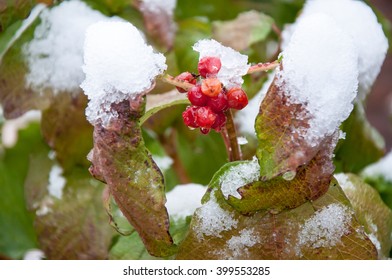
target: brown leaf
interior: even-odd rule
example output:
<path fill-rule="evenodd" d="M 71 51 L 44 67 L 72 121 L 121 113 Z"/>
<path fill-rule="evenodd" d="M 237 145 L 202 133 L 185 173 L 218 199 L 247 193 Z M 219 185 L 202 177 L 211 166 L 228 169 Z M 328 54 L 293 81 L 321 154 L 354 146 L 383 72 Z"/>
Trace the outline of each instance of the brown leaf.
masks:
<path fill-rule="evenodd" d="M 141 95 L 134 100 L 112 105 L 112 109 L 118 113 L 118 118 L 110 123 L 109 127 L 105 128 L 99 123 L 94 128 L 94 147 L 92 157 L 91 173 L 107 183 L 111 193 L 120 209 L 131 224 L 138 232 L 150 254 L 157 256 L 168 256 L 174 253 L 175 247 L 169 232 L 169 219 L 165 205 L 165 196 L 163 175 L 153 160 L 145 147 L 138 121 L 144 112 L 145 97 Z"/>

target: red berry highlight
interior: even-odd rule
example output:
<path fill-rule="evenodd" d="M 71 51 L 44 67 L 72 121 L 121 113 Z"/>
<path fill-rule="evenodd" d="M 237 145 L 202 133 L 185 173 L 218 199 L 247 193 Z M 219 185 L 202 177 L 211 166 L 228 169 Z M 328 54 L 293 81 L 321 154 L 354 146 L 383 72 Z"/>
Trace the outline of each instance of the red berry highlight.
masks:
<path fill-rule="evenodd" d="M 198 107 L 190 106 L 182 113 L 183 120 L 185 124 L 186 125 L 191 128 L 197 128 L 198 126 L 195 121 L 195 113 Z"/>
<path fill-rule="evenodd" d="M 211 129 L 207 128 L 200 128 L 201 133 L 205 135 L 209 133 Z"/>
<path fill-rule="evenodd" d="M 246 107 L 248 103 L 248 99 L 246 93 L 240 88 L 233 88 L 229 90 L 227 94 L 228 103 L 229 107 L 237 110 L 241 110 Z"/>
<path fill-rule="evenodd" d="M 222 85 L 220 81 L 216 78 L 207 78 L 202 81 L 201 90 L 204 95 L 211 97 L 217 97 L 221 91 L 222 89 Z"/>
<path fill-rule="evenodd" d="M 228 102 L 227 97 L 223 90 L 215 97 L 211 98 L 208 99 L 208 103 L 207 104 L 214 112 L 218 113 L 228 109 Z"/>
<path fill-rule="evenodd" d="M 214 76 L 218 73 L 221 68 L 221 62 L 219 58 L 215 57 L 205 57 L 201 59 L 198 64 L 198 70 L 200 75 L 205 78 L 210 76 Z"/>
<path fill-rule="evenodd" d="M 201 107 L 197 108 L 194 115 L 195 119 L 195 124 L 200 127 L 203 128 L 211 128 L 215 121 L 217 116 L 216 113 L 213 112 L 211 108 L 207 107 Z"/>
<path fill-rule="evenodd" d="M 208 97 L 202 93 L 200 85 L 196 85 L 188 91 L 188 98 L 192 105 L 200 106 L 204 106 L 207 105 L 208 99 Z"/>
<path fill-rule="evenodd" d="M 196 79 L 191 73 L 187 72 L 184 72 L 182 73 L 176 77 L 174 78 L 181 81 L 186 82 L 193 84 L 196 84 Z M 186 93 L 187 91 L 179 87 L 176 87 L 179 92 L 182 93 Z"/>

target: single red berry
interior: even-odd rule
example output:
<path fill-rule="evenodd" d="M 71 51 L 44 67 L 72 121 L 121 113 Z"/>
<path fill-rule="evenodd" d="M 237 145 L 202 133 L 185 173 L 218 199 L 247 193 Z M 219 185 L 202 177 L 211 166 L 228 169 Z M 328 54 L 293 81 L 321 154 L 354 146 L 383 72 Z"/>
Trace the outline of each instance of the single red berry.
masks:
<path fill-rule="evenodd" d="M 198 126 L 195 121 L 195 113 L 197 109 L 198 108 L 194 106 L 190 106 L 186 108 L 186 109 L 182 114 L 183 120 L 186 126 L 190 127 L 191 128 L 197 128 Z"/>
<path fill-rule="evenodd" d="M 222 112 L 218 112 L 217 115 L 216 119 L 212 127 L 212 128 L 218 132 L 220 132 L 223 127 L 225 126 L 226 122 L 226 115 Z"/>
<path fill-rule="evenodd" d="M 227 97 L 224 91 L 223 90 L 217 95 L 219 96 L 213 97 L 208 99 L 208 105 L 214 112 L 218 113 L 223 111 L 227 109 L 228 108 L 228 104 Z"/>
<path fill-rule="evenodd" d="M 221 67 L 221 60 L 217 57 L 204 57 L 199 61 L 198 66 L 198 70 L 200 75 L 205 78 L 210 76 L 214 76 L 220 71 Z"/>
<path fill-rule="evenodd" d="M 234 109 L 241 110 L 246 107 L 248 103 L 248 99 L 246 93 L 240 88 L 233 88 L 229 90 L 227 94 L 228 103 L 229 107 Z"/>
<path fill-rule="evenodd" d="M 208 97 L 202 93 L 200 84 L 193 87 L 188 91 L 188 98 L 192 105 L 200 106 L 204 106 L 207 105 L 208 99 Z"/>
<path fill-rule="evenodd" d="M 184 72 L 182 73 L 176 77 L 175 78 L 175 79 L 186 82 L 193 84 L 196 84 L 196 79 L 193 74 L 192 74 L 188 72 Z M 179 87 L 176 87 L 179 92 L 182 93 L 186 93 L 187 91 Z"/>
<path fill-rule="evenodd" d="M 195 123 L 198 127 L 207 128 L 211 128 L 215 121 L 217 116 L 216 113 L 213 112 L 211 108 L 207 107 L 201 107 L 197 108 L 194 115 L 195 119 Z"/>
<path fill-rule="evenodd" d="M 221 91 L 222 89 L 222 85 L 220 81 L 216 78 L 207 78 L 202 81 L 201 90 L 204 95 L 211 97 L 217 97 Z"/>
<path fill-rule="evenodd" d="M 201 133 L 207 135 L 210 131 L 212 129 L 208 128 L 200 128 Z"/>

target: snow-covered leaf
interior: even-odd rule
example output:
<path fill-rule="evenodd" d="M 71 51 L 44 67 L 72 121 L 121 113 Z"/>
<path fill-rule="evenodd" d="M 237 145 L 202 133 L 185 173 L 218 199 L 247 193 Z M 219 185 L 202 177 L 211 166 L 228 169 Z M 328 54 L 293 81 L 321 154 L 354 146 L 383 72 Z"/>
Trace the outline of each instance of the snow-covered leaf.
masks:
<path fill-rule="evenodd" d="M 328 192 L 318 199 L 312 202 L 307 202 L 297 208 L 284 211 L 278 214 L 264 211 L 245 216 L 240 214 L 227 204 L 220 190 L 212 187 L 209 192 L 204 198 L 204 205 L 198 209 L 192 219 L 189 232 L 179 249 L 177 259 L 309 259 L 377 259 L 377 250 L 370 240 L 357 220 L 349 202 L 336 181 L 332 181 Z"/>

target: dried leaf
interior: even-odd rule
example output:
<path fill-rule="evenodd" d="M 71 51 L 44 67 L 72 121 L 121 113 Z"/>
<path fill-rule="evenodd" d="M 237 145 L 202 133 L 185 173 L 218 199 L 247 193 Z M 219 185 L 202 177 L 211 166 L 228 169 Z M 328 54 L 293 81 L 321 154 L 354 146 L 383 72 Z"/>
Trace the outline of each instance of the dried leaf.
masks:
<path fill-rule="evenodd" d="M 144 112 L 145 98 L 141 95 L 131 101 L 125 101 L 121 103 L 112 105 L 112 109 L 118 113 L 118 118 L 112 122 L 108 128 L 104 128 L 101 124 L 97 124 L 94 129 L 94 146 L 91 158 L 92 164 L 90 171 L 93 175 L 106 182 L 110 189 L 110 193 L 125 216 L 141 237 L 147 249 L 151 255 L 164 257 L 174 254 L 175 250 L 172 239 L 169 233 L 169 220 L 165 204 L 165 196 L 163 175 L 151 157 L 145 146 L 141 133 L 139 121 Z"/>
<path fill-rule="evenodd" d="M 263 40 L 267 37 L 271 30 L 273 22 L 272 18 L 262 13 L 255 11 L 248 11 L 238 15 L 236 19 L 229 21 L 217 21 L 213 22 L 213 37 L 224 45 L 232 48 L 238 51 L 243 51 L 253 44 Z"/>
<path fill-rule="evenodd" d="M 237 212 L 226 203 L 220 189 L 211 189 L 211 193 L 206 195 L 203 206 L 197 210 L 192 219 L 189 233 L 179 248 L 177 259 L 314 259 L 377 259 L 376 249 L 363 230 L 355 216 L 349 202 L 335 180 L 331 185 L 328 192 L 317 200 L 305 203 L 297 208 L 284 211 L 278 214 L 262 211 L 249 216 L 242 215 Z"/>

